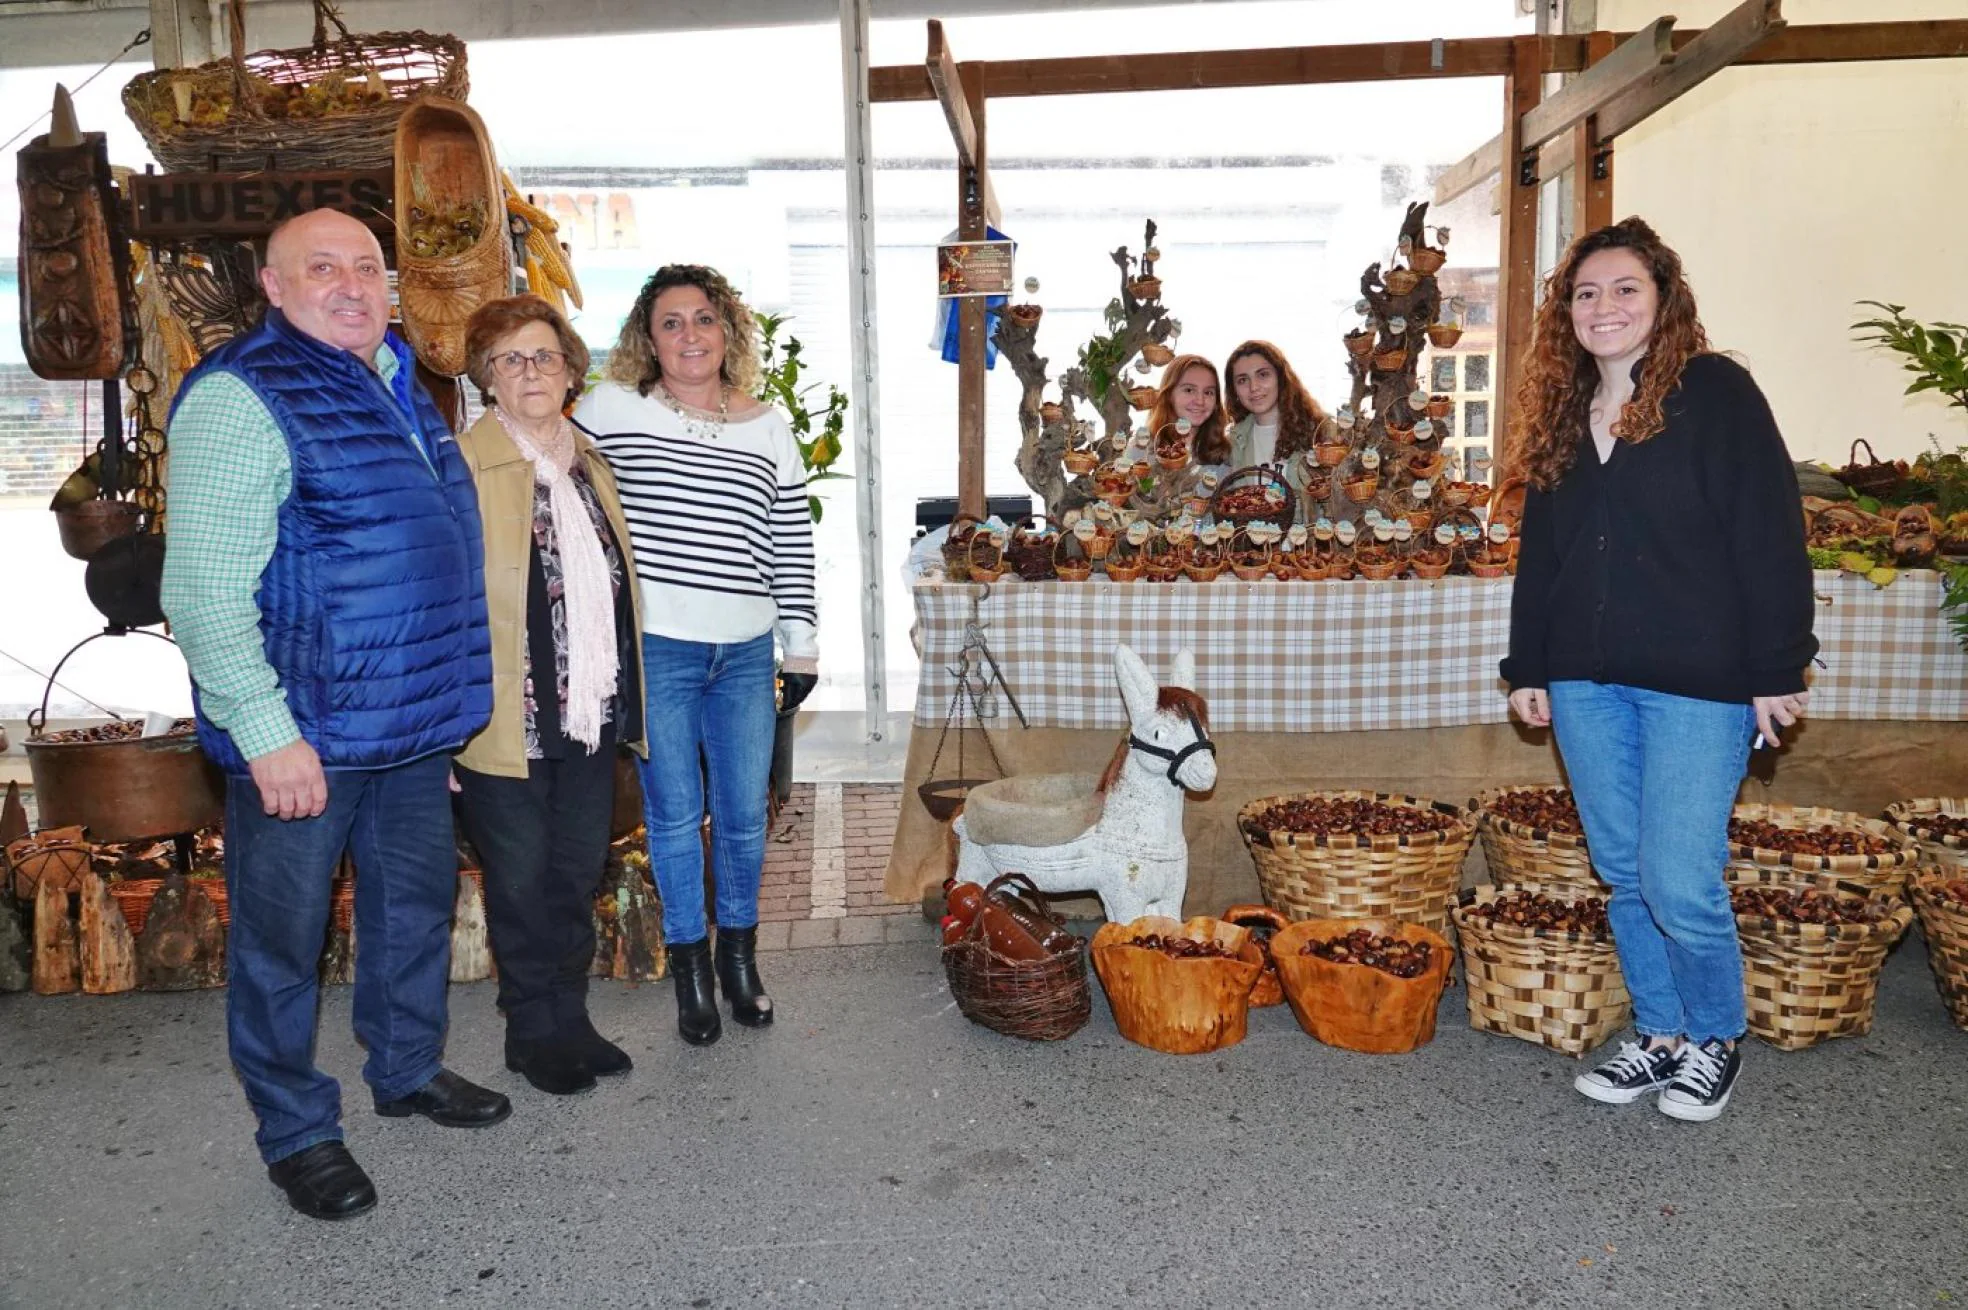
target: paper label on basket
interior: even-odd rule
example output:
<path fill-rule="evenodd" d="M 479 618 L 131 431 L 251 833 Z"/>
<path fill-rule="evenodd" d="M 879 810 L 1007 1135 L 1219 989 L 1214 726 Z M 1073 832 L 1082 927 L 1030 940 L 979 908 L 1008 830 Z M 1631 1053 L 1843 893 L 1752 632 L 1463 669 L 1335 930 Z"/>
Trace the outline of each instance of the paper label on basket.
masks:
<path fill-rule="evenodd" d="M 1377 449 L 1370 447 L 1360 453 L 1360 463 L 1362 468 L 1369 471 L 1377 470 L 1381 462 L 1381 456 Z"/>
<path fill-rule="evenodd" d="M 1432 495 L 1433 485 L 1430 479 L 1420 478 L 1415 481 L 1412 486 L 1412 495 L 1417 502 L 1425 501 Z"/>
<path fill-rule="evenodd" d="M 1434 425 L 1432 421 L 1426 418 L 1422 418 L 1415 424 L 1414 435 L 1417 441 L 1427 441 L 1432 437 L 1434 430 Z"/>
<path fill-rule="evenodd" d="M 1511 534 L 1509 526 L 1503 523 L 1495 523 L 1490 525 L 1487 535 L 1490 541 L 1497 544 L 1504 544 L 1510 540 Z"/>
<path fill-rule="evenodd" d="M 1343 520 L 1334 526 L 1334 534 L 1339 544 L 1350 546 L 1356 539 L 1358 530 L 1353 522 L 1349 520 Z"/>
<path fill-rule="evenodd" d="M 1403 543 L 1410 541 L 1413 534 L 1412 524 L 1406 519 L 1396 520 L 1391 526 L 1394 540 Z"/>
<path fill-rule="evenodd" d="M 1301 547 L 1305 544 L 1308 535 L 1307 528 L 1302 524 L 1294 524 L 1287 533 L 1287 540 L 1294 548 Z"/>
<path fill-rule="evenodd" d="M 1061 525 L 1068 530 L 1074 529 L 1083 516 L 1081 509 L 1075 508 L 1065 511 L 1061 518 Z"/>
<path fill-rule="evenodd" d="M 1198 535 L 1201 543 L 1205 545 L 1216 545 L 1221 538 L 1221 530 L 1219 525 L 1212 523 L 1202 528 Z"/>
<path fill-rule="evenodd" d="M 1439 544 L 1445 546 L 1452 546 L 1457 538 L 1457 532 L 1454 525 L 1446 523 L 1436 525 L 1433 533 L 1435 541 Z"/>
<path fill-rule="evenodd" d="M 1314 523 L 1312 527 L 1313 534 L 1320 542 L 1331 541 L 1335 535 L 1335 525 L 1329 518 L 1321 516 Z"/>
<path fill-rule="evenodd" d="M 1388 331 L 1395 336 L 1402 336 L 1407 330 L 1407 320 L 1402 316 L 1392 316 L 1387 323 Z"/>
<path fill-rule="evenodd" d="M 145 715 L 141 737 L 150 738 L 168 735 L 176 721 L 174 717 L 154 711 L 148 711 Z"/>
<path fill-rule="evenodd" d="M 1072 531 L 1074 536 L 1082 542 L 1089 542 L 1095 539 L 1098 534 L 1098 526 L 1093 520 L 1084 518 L 1074 525 Z"/>
<path fill-rule="evenodd" d="M 1384 516 L 1377 506 L 1370 506 L 1364 511 L 1361 521 L 1369 528 L 1374 527 L 1383 521 Z"/>
<path fill-rule="evenodd" d="M 1395 540 L 1395 525 L 1385 522 L 1374 525 L 1373 536 L 1377 542 L 1384 544 Z"/>
<path fill-rule="evenodd" d="M 1104 502 L 1100 502 L 1091 506 L 1092 517 L 1099 522 L 1108 522 L 1114 518 L 1114 507 Z"/>
<path fill-rule="evenodd" d="M 1126 538 L 1130 543 L 1138 546 L 1146 542 L 1150 535 L 1150 525 L 1144 521 L 1137 520 L 1129 525 L 1126 532 Z"/>
<path fill-rule="evenodd" d="M 1407 397 L 1408 403 L 1412 409 L 1419 410 L 1425 407 L 1429 398 L 1429 392 L 1418 388 Z"/>

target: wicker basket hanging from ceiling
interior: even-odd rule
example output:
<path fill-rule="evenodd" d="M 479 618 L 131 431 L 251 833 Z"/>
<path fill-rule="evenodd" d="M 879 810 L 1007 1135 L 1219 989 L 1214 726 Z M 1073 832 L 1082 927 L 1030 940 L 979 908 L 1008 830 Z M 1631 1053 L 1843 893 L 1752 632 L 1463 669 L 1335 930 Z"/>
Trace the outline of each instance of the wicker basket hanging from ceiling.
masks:
<path fill-rule="evenodd" d="M 242 0 L 229 5 L 230 55 L 192 68 L 161 69 L 134 77 L 122 90 L 126 112 L 160 162 L 170 171 L 248 171 L 266 168 L 271 157 L 285 170 L 384 168 L 391 163 L 396 122 L 411 99 L 426 92 L 463 102 L 468 92 L 465 44 L 456 37 L 416 31 L 352 34 L 328 0 L 313 0 L 314 34 L 310 46 L 246 53 Z M 327 28 L 332 24 L 340 35 L 331 41 Z"/>
<path fill-rule="evenodd" d="M 451 378 L 466 372 L 465 328 L 473 312 L 482 304 L 512 294 L 512 247 L 506 229 L 504 195 L 491 142 L 481 119 L 468 105 L 429 95 L 408 106 L 398 122 L 395 149 L 395 210 L 399 303 L 406 336 L 421 361 L 434 372 Z"/>

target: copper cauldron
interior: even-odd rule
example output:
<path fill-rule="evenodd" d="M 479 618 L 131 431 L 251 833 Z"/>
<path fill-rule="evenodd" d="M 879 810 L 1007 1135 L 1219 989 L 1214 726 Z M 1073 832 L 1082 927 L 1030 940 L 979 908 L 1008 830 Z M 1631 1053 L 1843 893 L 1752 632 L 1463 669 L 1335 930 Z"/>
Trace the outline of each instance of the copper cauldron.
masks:
<path fill-rule="evenodd" d="M 69 742 L 28 739 L 26 745 L 41 827 L 82 825 L 93 842 L 115 842 L 188 833 L 218 823 L 224 815 L 224 782 L 191 735 L 174 735 L 101 742 Z"/>

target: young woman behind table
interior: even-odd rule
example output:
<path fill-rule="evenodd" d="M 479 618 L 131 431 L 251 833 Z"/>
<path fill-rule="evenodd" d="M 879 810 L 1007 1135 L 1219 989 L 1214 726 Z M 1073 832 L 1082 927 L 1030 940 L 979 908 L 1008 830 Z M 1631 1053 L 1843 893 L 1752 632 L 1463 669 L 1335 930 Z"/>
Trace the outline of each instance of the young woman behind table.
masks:
<path fill-rule="evenodd" d="M 1746 1023 L 1741 952 L 1725 877 L 1728 821 L 1756 732 L 1773 747 L 1807 707 L 1806 670 L 1814 655 L 1812 587 L 1794 471 L 1766 400 L 1742 365 L 1711 351 L 1679 259 L 1641 219 L 1633 218 L 1578 238 L 1548 280 L 1518 398 L 1522 465 L 1529 479 L 1505 677 L 1513 711 L 1529 725 L 1554 727 L 1596 870 L 1612 889 L 1607 911 L 1640 1038 L 1574 1082 L 1581 1094 L 1620 1105 L 1654 1094 L 1660 1111 L 1681 1120 L 1708 1121 L 1723 1112 L 1739 1076 Z"/>
<path fill-rule="evenodd" d="M 753 1028 L 771 1023 L 774 1013 L 755 966 L 758 899 L 764 853 L 768 778 L 775 725 L 775 634 L 784 654 L 777 671 L 783 709 L 797 707 L 817 682 L 815 560 L 803 461 L 784 416 L 753 398 L 760 374 L 755 319 L 725 278 L 705 266 L 669 264 L 648 278 L 623 325 L 603 382 L 582 399 L 574 416 L 615 470 L 641 585 L 648 758 L 642 768 L 649 853 L 661 897 L 681 1035 L 695 1046 L 715 1042 L 722 1032 L 715 991 L 722 989 L 735 1021 Z M 707 781 L 716 902 L 715 962 L 708 947 L 701 832 Z"/>
<path fill-rule="evenodd" d="M 1179 355 L 1166 368 L 1146 424 L 1147 444 L 1143 459 L 1153 459 L 1153 444 L 1178 433 L 1177 420 L 1186 420 L 1191 464 L 1219 476 L 1230 469 L 1231 449 L 1218 374 L 1213 364 L 1200 355 Z"/>
<path fill-rule="evenodd" d="M 1283 464 L 1288 482 L 1302 493 L 1306 475 L 1305 461 L 1292 456 L 1309 453 L 1322 433 L 1332 428 L 1334 423 L 1298 377 L 1280 350 L 1265 340 L 1249 340 L 1237 347 L 1228 358 L 1223 372 L 1229 381 L 1228 412 L 1231 420 L 1229 464 L 1233 469 L 1257 465 Z"/>

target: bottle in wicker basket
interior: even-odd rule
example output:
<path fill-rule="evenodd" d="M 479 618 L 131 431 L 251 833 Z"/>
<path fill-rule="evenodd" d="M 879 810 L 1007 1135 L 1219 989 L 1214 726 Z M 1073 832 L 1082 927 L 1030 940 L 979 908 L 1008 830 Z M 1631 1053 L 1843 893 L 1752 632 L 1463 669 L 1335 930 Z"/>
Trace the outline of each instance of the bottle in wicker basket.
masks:
<path fill-rule="evenodd" d="M 1079 1029 L 1091 1015 L 1091 995 L 1086 976 L 1086 954 L 1082 940 L 1065 929 L 1045 895 L 1021 874 L 1008 872 L 981 889 L 970 883 L 950 886 L 951 919 L 963 925 L 961 932 L 944 940 L 943 961 L 952 996 L 967 1019 L 1005 1035 L 1034 1040 L 1061 1040 Z"/>

